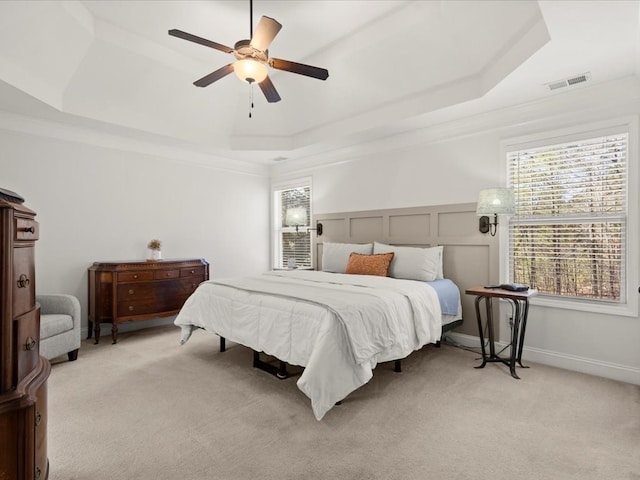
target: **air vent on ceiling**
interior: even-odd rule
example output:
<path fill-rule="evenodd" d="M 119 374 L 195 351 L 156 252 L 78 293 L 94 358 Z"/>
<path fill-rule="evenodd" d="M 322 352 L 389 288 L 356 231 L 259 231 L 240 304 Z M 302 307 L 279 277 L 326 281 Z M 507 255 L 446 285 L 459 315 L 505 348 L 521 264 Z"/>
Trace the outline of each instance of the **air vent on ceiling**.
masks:
<path fill-rule="evenodd" d="M 572 77 L 561 80 L 556 81 L 546 84 L 546 87 L 551 91 L 579 84 L 586 82 L 590 79 L 590 73 L 586 73 L 578 75 Z"/>
<path fill-rule="evenodd" d="M 288 159 L 286 158 L 288 157 L 279 156 L 272 159 L 272 161 L 276 162 L 280 162 Z"/>

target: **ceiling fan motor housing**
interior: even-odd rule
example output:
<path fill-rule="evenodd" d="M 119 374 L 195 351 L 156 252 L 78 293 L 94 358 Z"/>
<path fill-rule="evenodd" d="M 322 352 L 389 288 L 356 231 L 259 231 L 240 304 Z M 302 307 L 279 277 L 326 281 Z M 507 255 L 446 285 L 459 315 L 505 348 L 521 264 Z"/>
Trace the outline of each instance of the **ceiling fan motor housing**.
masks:
<path fill-rule="evenodd" d="M 267 66 L 268 64 L 268 50 L 263 52 L 250 45 L 250 40 L 241 40 L 235 43 L 233 54 L 238 61 L 234 64 L 234 71 L 240 79 L 249 83 L 260 83 L 266 76 L 268 72 Z"/>

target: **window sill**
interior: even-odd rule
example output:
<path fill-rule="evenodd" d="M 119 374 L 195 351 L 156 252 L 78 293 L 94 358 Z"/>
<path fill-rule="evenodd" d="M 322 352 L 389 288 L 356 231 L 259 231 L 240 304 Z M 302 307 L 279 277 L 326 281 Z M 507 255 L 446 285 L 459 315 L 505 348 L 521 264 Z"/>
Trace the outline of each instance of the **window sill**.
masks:
<path fill-rule="evenodd" d="M 547 307 L 551 308 L 564 309 L 594 313 L 621 316 L 634 317 L 638 317 L 638 307 L 637 302 L 632 305 L 630 301 L 625 304 L 609 304 L 594 301 L 575 299 L 562 299 L 543 295 L 539 295 L 530 300 L 531 305 Z"/>

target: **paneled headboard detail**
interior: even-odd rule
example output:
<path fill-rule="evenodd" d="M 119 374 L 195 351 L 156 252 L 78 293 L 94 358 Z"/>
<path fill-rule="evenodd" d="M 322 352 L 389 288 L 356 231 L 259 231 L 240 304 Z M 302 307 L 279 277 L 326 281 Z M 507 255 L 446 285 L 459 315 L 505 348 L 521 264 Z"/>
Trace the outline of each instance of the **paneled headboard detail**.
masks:
<path fill-rule="evenodd" d="M 324 242 L 355 243 L 366 243 L 376 241 L 395 245 L 424 247 L 440 245 L 444 246 L 443 268 L 445 277 L 451 279 L 460 287 L 462 298 L 464 324 L 456 330 L 461 333 L 477 336 L 477 326 L 474 309 L 473 298 L 464 294 L 465 289 L 472 286 L 494 283 L 498 282 L 498 238 L 478 232 L 478 220 L 475 203 L 459 204 L 320 214 L 314 216 L 314 223 L 322 223 L 323 235 L 316 237 L 316 268 L 321 269 L 322 261 L 322 247 Z"/>

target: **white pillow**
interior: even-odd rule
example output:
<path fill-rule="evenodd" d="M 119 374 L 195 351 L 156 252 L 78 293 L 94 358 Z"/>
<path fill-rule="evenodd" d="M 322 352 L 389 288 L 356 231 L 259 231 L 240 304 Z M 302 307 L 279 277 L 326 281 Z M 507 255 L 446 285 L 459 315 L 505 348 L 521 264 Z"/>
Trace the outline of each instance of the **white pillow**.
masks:
<path fill-rule="evenodd" d="M 373 254 L 394 252 L 394 257 L 390 266 L 389 273 L 389 277 L 424 281 L 430 281 L 443 278 L 442 255 L 443 257 L 443 246 L 439 246 L 427 248 L 394 246 L 375 242 Z"/>
<path fill-rule="evenodd" d="M 347 263 L 348 263 L 349 256 L 352 252 L 369 255 L 373 252 L 373 243 L 363 244 L 357 244 L 335 243 L 325 242 L 323 243 L 322 262 L 322 271 L 337 273 L 345 273 Z"/>

